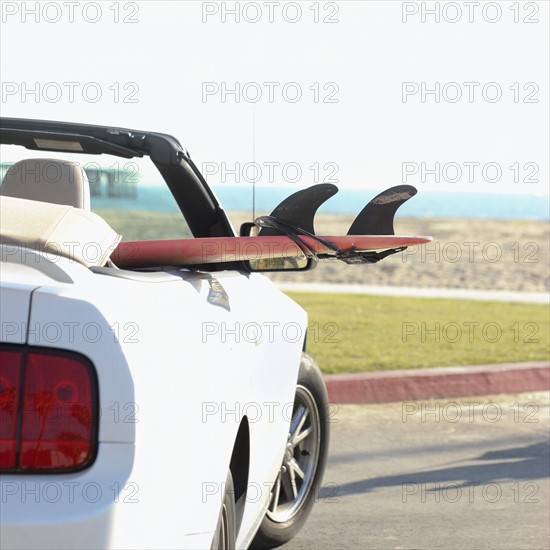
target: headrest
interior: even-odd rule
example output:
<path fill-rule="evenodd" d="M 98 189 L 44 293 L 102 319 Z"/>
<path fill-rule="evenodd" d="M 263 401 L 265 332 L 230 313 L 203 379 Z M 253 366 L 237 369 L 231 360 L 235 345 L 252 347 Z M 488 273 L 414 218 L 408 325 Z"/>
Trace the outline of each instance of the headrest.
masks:
<path fill-rule="evenodd" d="M 86 210 L 90 210 L 90 193 L 88 180 L 84 171 L 78 163 L 63 160 L 38 158 L 36 159 L 28 159 L 17 162 L 8 169 L 0 188 L 0 195 L 57 204 L 67 205 Z"/>

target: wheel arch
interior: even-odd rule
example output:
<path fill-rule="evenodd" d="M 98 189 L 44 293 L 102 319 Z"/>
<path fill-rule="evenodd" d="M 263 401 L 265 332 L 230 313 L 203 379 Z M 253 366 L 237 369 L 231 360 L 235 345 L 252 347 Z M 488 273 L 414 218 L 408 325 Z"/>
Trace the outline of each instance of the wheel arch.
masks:
<path fill-rule="evenodd" d="M 250 462 L 250 435 L 248 418 L 245 415 L 242 419 L 238 429 L 230 461 L 230 470 L 233 478 L 235 503 L 236 509 L 236 532 L 238 534 L 244 512 L 248 486 L 248 482 Z"/>

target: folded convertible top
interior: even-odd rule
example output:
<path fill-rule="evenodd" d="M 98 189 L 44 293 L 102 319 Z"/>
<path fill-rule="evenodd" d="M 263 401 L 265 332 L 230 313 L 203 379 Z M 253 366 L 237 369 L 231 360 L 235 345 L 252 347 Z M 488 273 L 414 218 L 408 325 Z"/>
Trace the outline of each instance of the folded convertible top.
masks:
<path fill-rule="evenodd" d="M 4 244 L 31 249 L 65 257 L 89 267 L 103 266 L 122 238 L 97 214 L 70 206 L 4 196 L 0 196 L 0 244 Z"/>

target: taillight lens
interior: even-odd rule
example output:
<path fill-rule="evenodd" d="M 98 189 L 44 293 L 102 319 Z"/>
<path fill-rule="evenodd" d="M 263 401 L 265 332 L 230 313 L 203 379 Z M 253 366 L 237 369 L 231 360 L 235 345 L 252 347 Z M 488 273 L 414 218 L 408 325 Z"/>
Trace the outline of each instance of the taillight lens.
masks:
<path fill-rule="evenodd" d="M 21 371 L 21 365 L 22 353 L 17 351 L 0 351 L 0 469 L 16 467 L 16 441 L 19 412 L 19 402 Z"/>
<path fill-rule="evenodd" d="M 68 471 L 78 469 L 88 464 L 93 457 L 96 444 L 97 422 L 97 403 L 95 378 L 93 368 L 89 362 L 80 356 L 66 352 L 60 352 L 1 349 L 0 354 L 0 406 L 2 410 L 2 422 L 0 430 L 0 468 L 4 470 L 25 472 L 36 471 Z"/>

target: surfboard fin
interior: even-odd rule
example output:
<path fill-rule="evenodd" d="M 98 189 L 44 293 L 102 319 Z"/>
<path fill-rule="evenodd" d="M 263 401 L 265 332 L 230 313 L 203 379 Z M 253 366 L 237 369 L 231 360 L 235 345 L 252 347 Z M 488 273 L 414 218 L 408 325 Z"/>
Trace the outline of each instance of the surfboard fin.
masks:
<path fill-rule="evenodd" d="M 321 183 L 296 192 L 285 199 L 274 209 L 270 216 L 293 227 L 304 230 L 309 233 L 314 234 L 314 217 L 318 208 L 327 200 L 338 192 L 338 188 L 334 184 Z M 285 234 L 284 232 L 273 228 L 264 228 L 259 231 L 259 236 L 272 236 Z"/>
<path fill-rule="evenodd" d="M 395 235 L 393 224 L 395 213 L 400 206 L 417 193 L 417 189 L 409 185 L 398 185 L 384 191 L 375 197 L 366 205 L 353 222 L 347 234 L 350 235 Z"/>

